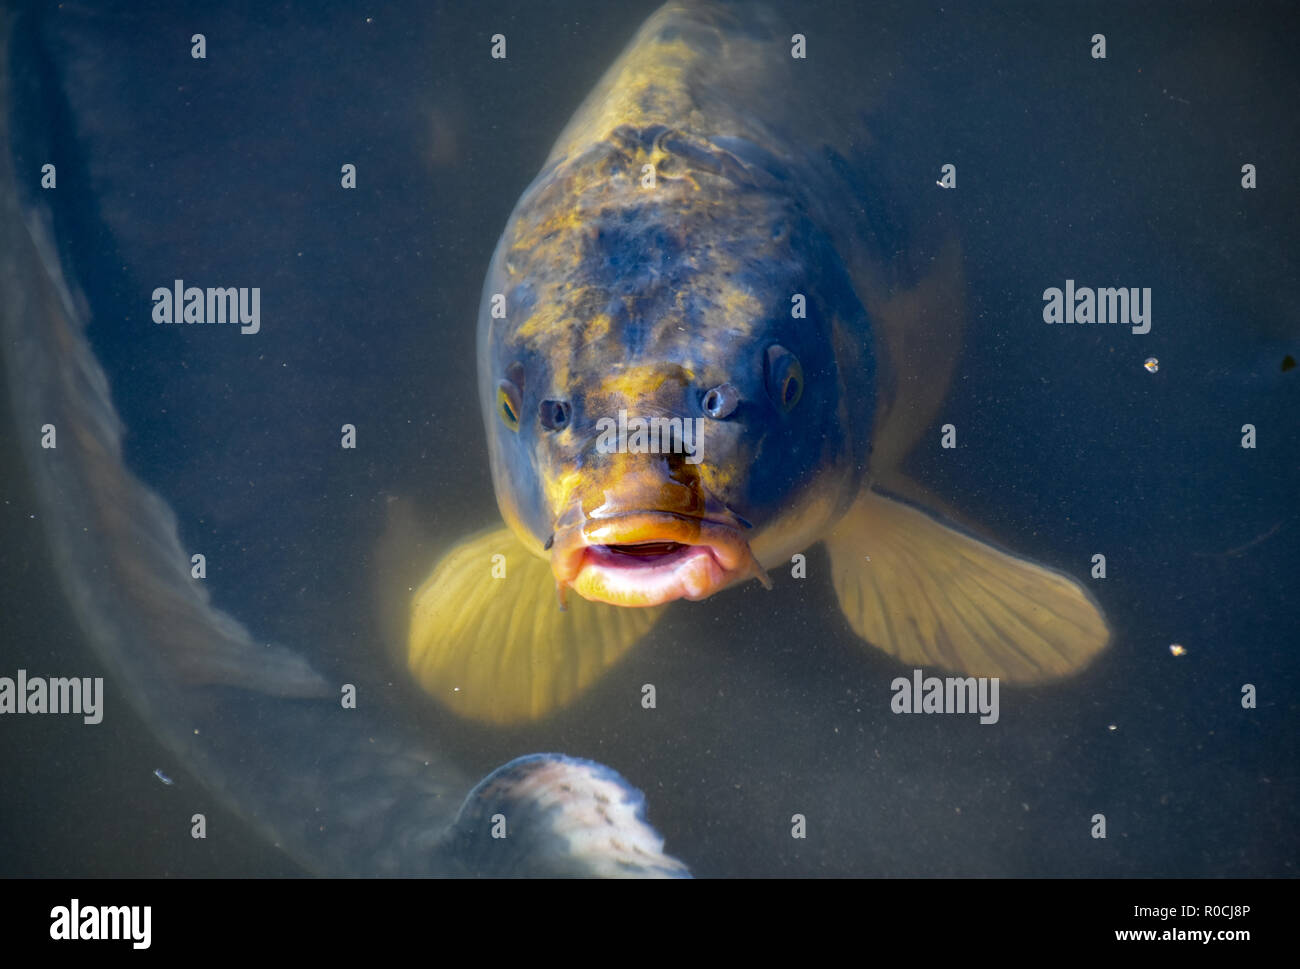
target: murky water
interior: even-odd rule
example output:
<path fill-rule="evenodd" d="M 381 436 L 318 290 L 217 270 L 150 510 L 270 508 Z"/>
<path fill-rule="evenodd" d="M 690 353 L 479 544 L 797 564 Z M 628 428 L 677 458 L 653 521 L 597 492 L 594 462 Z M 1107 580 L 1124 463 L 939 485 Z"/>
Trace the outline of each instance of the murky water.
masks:
<path fill-rule="evenodd" d="M 1294 13 L 1282 5 L 1231 13 L 1193 5 L 1047 13 L 1028 6 L 880 14 L 912 24 L 891 51 L 948 95 L 938 116 L 945 157 L 915 160 L 919 179 L 952 161 L 969 293 L 968 341 L 942 420 L 958 427 L 957 450 L 922 445 L 908 467 L 917 480 L 1016 550 L 1086 580 L 1095 554 L 1106 555 L 1107 578 L 1088 581 L 1115 630 L 1110 649 L 1083 674 L 1055 685 L 1002 691 L 1000 720 L 892 714 L 890 680 L 911 672 L 855 639 L 839 612 L 819 547 L 803 581 L 776 570 L 771 593 L 753 585 L 675 607 L 628 659 L 577 703 L 541 724 L 498 731 L 466 725 L 435 709 L 388 659 L 378 549 L 396 498 L 412 509 L 431 549 L 497 521 L 474 382 L 474 328 L 484 267 L 509 212 L 578 103 L 654 5 L 532 4 L 360 14 L 342 5 L 307 12 L 277 5 L 254 20 L 177 5 L 129 4 L 112 13 L 69 4 L 21 23 L 11 71 L 13 158 L 25 203 L 51 209 L 59 254 L 90 305 L 89 337 L 125 426 L 125 462 L 177 510 L 183 542 L 207 555 L 212 599 L 262 639 L 296 649 L 406 730 L 433 738 L 473 779 L 518 754 L 554 749 L 610 764 L 648 795 L 650 819 L 696 874 L 1294 874 L 1297 786 L 1294 621 L 1299 375 L 1282 361 L 1300 354 L 1296 257 Z M 281 874 L 300 869 L 215 797 L 132 713 L 111 681 L 101 726 L 54 717 L 3 717 L 0 871 L 18 874 Z M 36 430 L 2 423 L 5 624 L 0 674 L 102 675 L 61 595 L 40 525 L 44 510 L 22 469 L 18 439 Z M 149 293 L 172 282 L 262 287 L 262 332 L 154 326 Z M 1042 292 L 1066 283 L 1151 288 L 1152 330 L 1044 324 Z M 868 13 L 805 9 L 812 55 L 826 37 L 849 86 L 875 55 Z M 286 764 L 314 756 L 268 735 L 261 740 Z M 47 158 L 59 166 L 56 193 L 35 186 Z M 193 61 L 185 38 L 204 31 L 209 57 Z M 510 38 L 505 62 L 486 56 L 494 32 Z M 207 841 L 188 837 L 194 812 L 209 815 Z M 337 447 L 342 423 L 357 425 L 358 449 Z M 1107 34 L 1107 59 L 1088 57 L 1092 33 Z M 357 189 L 339 189 L 339 167 L 357 165 Z M 656 685 L 658 709 L 640 708 L 643 683 Z M 793 814 L 807 816 L 808 838 L 790 838 Z M 1107 816 L 1107 839 L 1089 837 L 1094 814 Z M 1246 163 L 1258 167 L 1258 189 L 1240 187 Z M 1255 686 L 1258 706 L 1242 709 L 1242 685 Z M 1243 424 L 1257 428 L 1257 447 L 1242 448 Z"/>

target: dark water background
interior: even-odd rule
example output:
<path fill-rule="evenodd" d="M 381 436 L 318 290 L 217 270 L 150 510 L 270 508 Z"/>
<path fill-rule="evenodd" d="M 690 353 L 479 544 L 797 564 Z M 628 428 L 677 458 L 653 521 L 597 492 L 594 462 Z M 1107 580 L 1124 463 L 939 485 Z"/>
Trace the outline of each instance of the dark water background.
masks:
<path fill-rule="evenodd" d="M 896 53 L 946 96 L 933 124 L 946 133 L 943 158 L 916 160 L 919 179 L 951 160 L 971 303 L 967 346 L 942 420 L 958 426 L 958 450 L 920 447 L 912 474 L 1016 550 L 1084 578 L 1094 552 L 1107 555 L 1108 579 L 1090 584 L 1115 630 L 1111 648 L 1081 676 L 1046 688 L 1001 690 L 1001 721 L 891 715 L 889 680 L 908 671 L 855 640 L 839 614 L 819 548 L 802 583 L 774 570 L 775 591 L 746 586 L 701 604 L 681 604 L 586 698 L 540 726 L 493 733 L 448 721 L 402 682 L 379 643 L 371 590 L 389 497 L 413 500 L 429 533 L 445 541 L 496 521 L 474 382 L 474 326 L 485 265 L 509 212 L 584 95 L 655 4 L 549 3 L 384 7 L 276 4 L 215 12 L 195 3 L 36 7 L 17 30 L 13 152 L 31 199 L 52 208 L 60 251 L 92 307 L 91 336 L 125 425 L 127 462 L 177 509 L 184 543 L 207 554 L 213 600 L 267 640 L 287 644 L 426 727 L 477 776 L 519 753 L 555 749 L 608 763 L 647 793 L 652 821 L 697 874 L 1293 875 L 1297 858 L 1296 569 L 1299 372 L 1281 370 L 1298 341 L 1295 14 L 1293 5 L 1133 4 L 800 8 L 814 58 L 824 37 L 851 87 L 873 58 L 873 17 L 889 22 Z M 8 874 L 287 874 L 300 870 L 228 812 L 147 731 L 109 680 L 102 725 L 61 717 L 6 717 L 0 724 L 0 872 Z M 3 421 L 2 674 L 97 675 L 103 668 L 83 644 L 52 573 L 10 420 Z M 178 277 L 193 285 L 261 286 L 263 332 L 152 325 L 149 293 Z M 1153 288 L 1153 330 L 1043 324 L 1041 292 L 1065 282 Z M 45 159 L 59 164 L 57 194 L 32 189 Z M 343 422 L 360 428 L 356 452 L 337 447 Z M 189 838 L 190 814 L 208 814 L 208 840 Z M 505 62 L 486 56 L 494 32 L 509 37 Z M 358 189 L 337 187 L 342 163 L 358 165 Z M 207 34 L 208 60 L 189 58 L 191 33 Z M 808 815 L 808 840 L 788 837 L 792 813 Z M 1107 60 L 1087 57 L 1092 33 L 1107 34 Z M 1257 165 L 1260 188 L 1240 189 L 1242 163 Z M 644 682 L 657 685 L 658 710 L 638 706 Z M 1258 687 L 1258 709 L 1241 710 L 1242 683 Z M 1258 449 L 1240 448 L 1242 423 L 1258 427 Z M 1087 836 L 1096 812 L 1109 820 L 1105 842 Z"/>

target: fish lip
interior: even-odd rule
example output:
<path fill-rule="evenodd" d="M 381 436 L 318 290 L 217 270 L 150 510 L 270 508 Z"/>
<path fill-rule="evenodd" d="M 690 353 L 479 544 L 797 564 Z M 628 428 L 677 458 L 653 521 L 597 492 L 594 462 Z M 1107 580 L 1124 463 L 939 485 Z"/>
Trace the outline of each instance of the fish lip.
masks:
<path fill-rule="evenodd" d="M 655 606 L 680 598 L 699 601 L 738 581 L 756 576 L 770 587 L 737 523 L 675 512 L 647 510 L 581 520 L 555 532 L 551 552 L 552 569 L 563 604 L 565 591 L 570 587 L 587 600 L 625 606 Z M 670 542 L 674 547 L 660 554 L 643 558 L 620 552 L 615 546 L 632 546 Z"/>

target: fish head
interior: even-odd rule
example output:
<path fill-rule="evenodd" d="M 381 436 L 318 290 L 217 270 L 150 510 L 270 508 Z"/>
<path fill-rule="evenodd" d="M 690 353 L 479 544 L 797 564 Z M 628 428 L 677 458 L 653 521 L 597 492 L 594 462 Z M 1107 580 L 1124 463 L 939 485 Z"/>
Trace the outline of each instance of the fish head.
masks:
<path fill-rule="evenodd" d="M 658 154 L 608 146 L 549 166 L 520 201 L 495 253 L 485 288 L 479 328 L 480 396 L 489 439 L 496 495 L 505 520 L 530 550 L 549 557 L 562 602 L 569 587 L 588 600 L 647 607 L 680 598 L 698 600 L 752 576 L 768 584 L 764 570 L 816 540 L 851 499 L 864 470 L 872 414 L 852 411 L 873 397 L 867 319 L 836 253 L 799 194 L 753 172 L 729 150 L 695 144 L 690 164 L 677 164 L 682 153 L 663 150 L 660 132 Z M 656 185 L 646 189 L 637 180 L 645 157 L 658 158 Z M 727 157 L 708 166 L 697 163 L 705 150 Z"/>

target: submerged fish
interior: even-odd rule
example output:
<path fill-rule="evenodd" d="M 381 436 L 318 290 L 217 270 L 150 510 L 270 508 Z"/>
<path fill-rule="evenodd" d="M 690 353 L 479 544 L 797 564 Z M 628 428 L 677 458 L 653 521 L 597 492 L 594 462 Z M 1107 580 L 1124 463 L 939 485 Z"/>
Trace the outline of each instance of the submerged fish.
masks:
<path fill-rule="evenodd" d="M 992 545 L 944 520 L 948 508 L 900 473 L 902 460 L 935 425 L 960 347 L 965 297 L 959 248 L 933 206 L 897 228 L 886 173 L 899 170 L 872 135 L 869 107 L 878 92 L 845 92 L 841 104 L 801 78 L 792 35 L 756 13 L 718 5 L 672 3 L 652 16 L 573 118 L 509 219 L 487 272 L 478 324 L 478 379 L 496 496 L 505 525 L 463 540 L 439 561 L 412 601 L 406 660 L 415 678 L 439 701 L 465 716 L 501 724 L 538 718 L 570 702 L 646 634 L 669 601 L 706 598 L 781 565 L 820 541 L 829 550 L 830 576 L 844 617 L 858 636 L 903 662 L 1027 684 L 1077 672 L 1106 646 L 1110 630 L 1095 603 L 1075 580 Z M 922 158 L 908 174 L 920 183 L 934 158 Z"/>
<path fill-rule="evenodd" d="M 203 584 L 193 580 L 174 510 L 124 465 L 123 428 L 111 397 L 109 379 L 86 338 L 89 309 L 65 274 L 44 212 L 23 206 L 11 150 L 12 93 L 40 90 L 34 78 L 13 68 L 14 50 L 37 50 L 33 25 L 0 8 L 0 336 L 16 430 L 38 495 L 50 551 L 76 622 L 135 709 L 194 775 L 304 867 L 330 874 L 683 875 L 686 867 L 663 852 L 663 839 L 647 824 L 643 796 L 608 766 L 555 754 L 534 754 L 514 759 L 476 783 L 414 723 L 401 727 L 379 703 L 341 709 L 338 688 L 307 657 L 286 646 L 269 646 L 212 603 Z M 26 29 L 22 47 L 11 38 Z M 176 822 L 189 825 L 187 807 Z"/>

